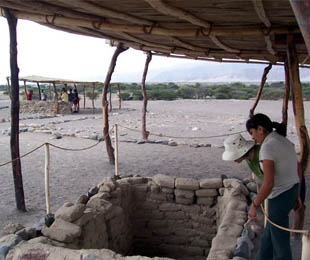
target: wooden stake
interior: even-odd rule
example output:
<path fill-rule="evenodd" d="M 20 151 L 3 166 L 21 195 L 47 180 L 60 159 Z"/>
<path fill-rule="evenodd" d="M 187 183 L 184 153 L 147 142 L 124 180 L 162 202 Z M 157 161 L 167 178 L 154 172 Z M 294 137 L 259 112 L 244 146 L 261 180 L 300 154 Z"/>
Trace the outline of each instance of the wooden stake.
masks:
<path fill-rule="evenodd" d="M 55 82 L 53 82 L 53 86 L 55 95 L 55 113 L 58 114 L 59 112 L 59 106 L 58 99 L 58 95 Z"/>
<path fill-rule="evenodd" d="M 41 100 L 41 90 L 39 82 L 37 82 L 38 90 L 39 96 L 39 100 Z"/>
<path fill-rule="evenodd" d="M 95 89 L 95 85 L 93 85 L 92 92 L 92 103 L 93 115 L 95 112 L 94 98 Z"/>
<path fill-rule="evenodd" d="M 83 106 L 85 110 L 86 107 L 86 97 L 85 88 L 85 84 L 83 87 L 83 96 L 84 100 L 83 101 Z"/>
<path fill-rule="evenodd" d="M 116 176 L 120 175 L 118 173 L 118 128 L 117 124 L 115 124 L 114 128 L 115 148 L 115 176 Z"/>
<path fill-rule="evenodd" d="M 108 89 L 111 79 L 113 73 L 115 68 L 118 55 L 128 49 L 123 47 L 122 44 L 118 44 L 118 45 L 113 55 L 110 63 L 109 70 L 108 70 L 104 84 L 102 95 L 102 104 L 103 124 L 103 130 L 104 138 L 106 145 L 107 152 L 109 157 L 109 161 L 111 165 L 115 163 L 114 150 L 112 146 L 110 137 L 109 132 L 108 110 L 108 106 L 107 95 Z"/>
<path fill-rule="evenodd" d="M 26 81 L 24 81 L 24 90 L 26 101 L 27 99 L 27 90 Z"/>
<path fill-rule="evenodd" d="M 49 143 L 45 143 L 45 188 L 46 206 L 46 214 L 50 214 L 50 199 L 49 182 L 49 172 L 50 160 Z"/>
<path fill-rule="evenodd" d="M 121 93 L 120 84 L 117 84 L 118 88 L 118 92 L 119 106 L 119 110 L 121 110 L 121 101 L 122 101 L 121 97 Z"/>
<path fill-rule="evenodd" d="M 11 100 L 12 98 L 11 93 L 11 89 L 9 77 L 7 77 L 8 89 L 8 95 Z"/>
<path fill-rule="evenodd" d="M 147 140 L 149 135 L 149 131 L 146 130 L 146 119 L 147 105 L 148 99 L 146 91 L 145 83 L 148 70 L 149 64 L 152 58 L 152 56 L 151 52 L 147 52 L 147 58 L 145 64 L 142 80 L 141 88 L 143 97 L 143 101 L 142 118 L 142 138 L 145 140 Z"/>
<path fill-rule="evenodd" d="M 257 94 L 256 99 L 251 109 L 250 110 L 249 117 L 252 117 L 254 114 L 255 109 L 260 99 L 262 92 L 264 86 L 267 79 L 267 76 L 269 72 L 272 67 L 272 64 L 269 64 L 264 70 L 263 76 L 262 77 L 260 86 Z"/>
<path fill-rule="evenodd" d="M 18 210 L 22 211 L 26 211 L 24 195 L 23 182 L 21 164 L 20 158 L 19 143 L 19 111 L 20 107 L 19 98 L 19 70 L 17 62 L 17 34 L 16 36 L 17 19 L 11 14 L 10 9 L 4 8 L 5 15 L 8 23 L 10 36 L 10 58 L 11 80 L 12 87 L 11 92 L 11 129 L 10 144 L 11 150 L 12 168 L 14 181 L 15 191 L 16 206 Z"/>
<path fill-rule="evenodd" d="M 295 121 L 297 134 L 299 139 L 300 147 L 300 153 L 299 160 L 301 168 L 302 174 L 304 174 L 307 168 L 309 160 L 309 138 L 307 129 L 305 125 L 304 110 L 302 91 L 302 87 L 300 81 L 299 72 L 299 68 L 298 59 L 295 46 L 292 35 L 288 36 L 287 54 L 289 71 L 290 85 L 292 90 L 293 110 L 295 117 Z"/>

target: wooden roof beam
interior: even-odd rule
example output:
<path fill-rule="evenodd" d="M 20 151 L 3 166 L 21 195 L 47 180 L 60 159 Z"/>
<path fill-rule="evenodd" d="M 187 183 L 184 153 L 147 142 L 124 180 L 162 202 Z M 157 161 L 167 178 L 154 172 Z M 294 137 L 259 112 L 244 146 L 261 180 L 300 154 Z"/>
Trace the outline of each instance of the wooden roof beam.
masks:
<path fill-rule="evenodd" d="M 262 0 L 252 0 L 256 12 L 259 18 L 264 25 L 268 28 L 272 27 L 271 26 L 271 23 L 266 14 L 265 11 Z M 271 39 L 270 35 L 267 35 L 263 38 L 265 38 L 266 46 L 267 50 L 273 55 L 276 55 L 276 51 L 273 48 Z"/>
<path fill-rule="evenodd" d="M 198 18 L 190 13 L 175 7 L 173 7 L 167 4 L 161 0 L 144 0 L 147 2 L 156 10 L 163 14 L 176 17 L 182 20 L 186 20 L 192 24 L 203 27 L 204 28 L 209 30 L 206 34 L 206 36 L 209 36 L 212 29 L 212 25 L 210 22 L 202 20 L 203 19 Z M 216 37 L 217 36 L 210 36 L 211 41 L 212 40 L 215 45 L 224 50 L 235 53 L 241 51 L 232 48 L 219 41 Z M 204 33 L 203 30 L 202 33 Z"/>
<path fill-rule="evenodd" d="M 204 28 L 211 28 L 211 23 L 210 23 L 199 18 L 181 9 L 170 6 L 161 0 L 144 0 L 147 2 L 156 10 L 166 15 L 176 17 L 182 20 L 186 20 L 192 24 L 200 26 Z"/>
<path fill-rule="evenodd" d="M 207 32 L 201 29 L 197 30 L 189 29 L 169 29 L 149 26 L 129 25 L 113 24 L 101 21 L 96 22 L 80 19 L 63 17 L 59 16 L 49 16 L 32 13 L 17 11 L 13 11 L 14 16 L 19 19 L 24 19 L 33 21 L 44 24 L 52 24 L 61 26 L 82 27 L 103 31 L 135 33 L 142 34 L 146 34 L 166 36 L 185 37 L 206 37 L 205 33 Z M 228 27 L 224 28 L 220 27 L 213 27 L 211 32 L 209 36 L 262 36 L 266 35 L 266 31 L 260 27 L 253 27 L 255 26 L 247 28 L 235 27 Z M 299 28 L 277 27 L 271 27 L 267 32 L 268 35 L 275 34 L 283 34 L 300 32 Z M 4 13 L 0 11 L 0 15 L 5 17 Z M 204 33 L 200 32 L 204 31 Z"/>
<path fill-rule="evenodd" d="M 103 16 L 110 17 L 123 20 L 129 22 L 136 24 L 149 25 L 149 26 L 154 25 L 152 21 L 145 20 L 147 19 L 138 18 L 134 16 L 119 12 L 109 9 L 93 3 L 87 2 L 83 0 L 73 0 L 75 1 L 70 1 L 70 5 L 80 9 L 83 13 L 83 9 L 88 10 L 84 12 L 90 13 L 90 11 L 95 14 L 99 16 Z M 57 0 L 64 3 L 68 3 L 68 0 Z"/>

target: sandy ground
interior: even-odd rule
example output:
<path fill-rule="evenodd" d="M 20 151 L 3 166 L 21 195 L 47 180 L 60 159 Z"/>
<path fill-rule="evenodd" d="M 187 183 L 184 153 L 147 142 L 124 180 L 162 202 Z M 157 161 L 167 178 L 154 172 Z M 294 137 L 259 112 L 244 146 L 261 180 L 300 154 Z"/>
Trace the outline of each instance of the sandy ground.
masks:
<path fill-rule="evenodd" d="M 245 164 L 240 164 L 221 161 L 222 148 L 224 137 L 212 137 L 246 130 L 244 125 L 253 101 L 221 100 L 189 100 L 167 101 L 150 101 L 148 105 L 147 128 L 152 134 L 157 134 L 162 136 L 150 135 L 149 140 L 168 140 L 170 135 L 179 145 L 174 147 L 161 144 L 138 144 L 124 141 L 135 139 L 141 139 L 141 134 L 142 102 L 136 101 L 123 102 L 122 109 L 118 110 L 117 100 L 115 100 L 113 110 L 110 116 L 110 124 L 119 124 L 119 173 L 123 175 L 131 174 L 145 176 L 152 176 L 159 173 L 173 176 L 188 177 L 198 179 L 225 175 L 244 179 L 250 177 L 250 173 Z M 78 152 L 67 151 L 51 148 L 50 184 L 51 202 L 52 213 L 65 202 L 69 201 L 73 202 L 82 194 L 105 178 L 114 174 L 114 166 L 109 164 L 104 142 L 91 149 Z M 16 222 L 29 226 L 38 221 L 45 213 L 44 174 L 44 147 L 22 159 L 22 170 L 27 213 L 18 212 L 15 208 L 15 201 L 14 188 L 11 165 L 0 167 L 0 229 L 9 222 Z M 57 131 L 63 134 L 75 134 L 80 137 L 72 137 L 67 136 L 60 139 L 53 139 L 51 134 L 25 132 L 20 134 L 20 145 L 21 155 L 46 142 L 68 148 L 84 148 L 96 143 L 96 141 L 81 137 L 95 134 L 102 134 L 102 122 L 100 109 L 96 109 L 94 114 L 91 109 L 81 109 L 81 113 L 45 119 L 29 119 L 29 115 L 21 114 L 21 127 L 26 127 L 30 124 L 41 124 L 47 127 L 49 122 L 62 121 L 57 126 Z M 268 114 L 275 121 L 281 121 L 282 101 L 261 101 L 255 111 Z M 0 127 L 0 164 L 10 160 L 10 136 L 1 133 L 10 127 L 10 122 L 1 122 Z M 296 136 L 291 106 L 289 114 L 288 138 L 294 142 L 298 151 L 298 140 Z M 2 118 L 6 119 L 10 117 L 9 100 L 0 99 L 0 123 Z M 292 241 L 295 260 L 300 259 L 300 241 Z M 305 229 L 310 229 L 309 191 L 306 198 L 307 206 Z M 310 124 L 310 115 L 306 113 L 306 123 L 309 130 Z M 310 102 L 305 102 L 305 112 L 310 110 Z M 307 186 L 309 187 L 310 178 L 309 172 L 306 176 Z M 123 128 L 122 125 L 137 130 L 133 131 Z M 195 144 L 208 147 L 195 148 Z M 249 135 L 245 131 L 244 136 L 249 139 Z M 99 100 L 95 106 L 101 106 Z M 193 137 L 191 138 L 177 138 L 175 137 Z"/>

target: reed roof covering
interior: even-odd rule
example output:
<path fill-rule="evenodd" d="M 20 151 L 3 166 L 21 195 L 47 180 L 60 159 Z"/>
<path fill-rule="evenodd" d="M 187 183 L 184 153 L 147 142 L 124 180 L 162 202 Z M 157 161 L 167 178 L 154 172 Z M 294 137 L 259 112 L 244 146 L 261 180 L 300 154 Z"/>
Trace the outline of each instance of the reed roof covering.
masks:
<path fill-rule="evenodd" d="M 67 79 L 53 78 L 40 76 L 34 75 L 29 76 L 19 77 L 19 80 L 22 81 L 34 83 L 46 83 L 65 84 L 72 84 L 89 86 L 90 85 L 103 85 L 103 83 L 101 82 L 78 81 L 74 80 Z M 9 76 L 8 78 L 10 78 Z"/>
<path fill-rule="evenodd" d="M 143 51 L 150 51 L 155 55 L 160 55 L 204 60 L 234 62 L 257 62 L 278 64 L 285 61 L 286 53 L 286 40 L 288 34 L 293 34 L 300 64 L 310 64 L 306 47 L 295 16 L 290 4 L 289 0 L 125 0 L 26 0 L 0 0 L 0 7 L 10 8 L 17 18 L 30 20 L 52 28 L 78 34 L 108 39 L 111 44 L 115 45 L 121 42 L 124 46 Z M 4 12 L 0 13 L 4 16 Z"/>

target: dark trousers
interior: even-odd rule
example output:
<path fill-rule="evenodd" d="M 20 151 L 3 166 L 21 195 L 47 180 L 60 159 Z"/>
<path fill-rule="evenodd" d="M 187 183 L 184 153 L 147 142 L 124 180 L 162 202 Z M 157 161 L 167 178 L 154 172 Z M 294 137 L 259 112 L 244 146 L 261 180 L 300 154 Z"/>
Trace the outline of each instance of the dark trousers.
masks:
<path fill-rule="evenodd" d="M 290 244 L 290 233 L 278 228 L 267 222 L 266 226 L 262 235 L 261 240 L 260 248 L 256 257 L 256 260 L 292 260 L 292 256 Z M 293 208 L 297 200 L 298 196 L 298 183 L 293 188 L 281 194 L 275 198 L 268 200 L 268 214 L 271 221 L 281 226 L 288 228 L 289 226 L 289 213 Z"/>

